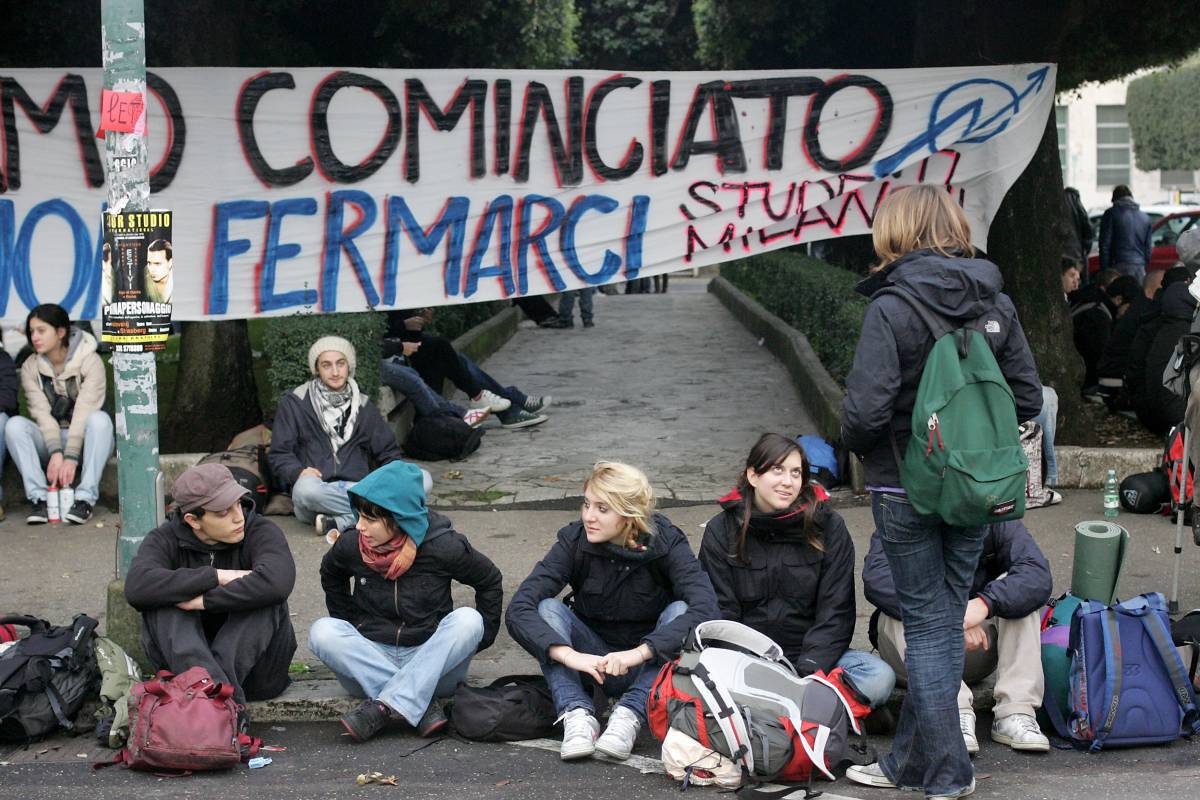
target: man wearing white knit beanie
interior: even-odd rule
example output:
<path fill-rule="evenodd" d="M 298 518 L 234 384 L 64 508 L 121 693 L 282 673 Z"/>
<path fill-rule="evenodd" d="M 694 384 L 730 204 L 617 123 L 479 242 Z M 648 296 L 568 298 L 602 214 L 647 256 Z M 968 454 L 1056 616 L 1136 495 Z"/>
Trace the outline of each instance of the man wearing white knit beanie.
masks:
<path fill-rule="evenodd" d="M 268 457 L 276 488 L 291 492 L 296 518 L 314 525 L 317 532 L 332 542 L 340 531 L 356 523 L 356 517 L 351 508 L 347 490 L 377 467 L 402 458 L 393 432 L 369 398 L 361 393 L 355 380 L 356 354 L 353 344 L 339 336 L 325 336 L 317 339 L 309 349 L 307 362 L 313 378 L 283 396 L 276 414 Z M 425 492 L 432 487 L 431 477 L 423 469 Z"/>

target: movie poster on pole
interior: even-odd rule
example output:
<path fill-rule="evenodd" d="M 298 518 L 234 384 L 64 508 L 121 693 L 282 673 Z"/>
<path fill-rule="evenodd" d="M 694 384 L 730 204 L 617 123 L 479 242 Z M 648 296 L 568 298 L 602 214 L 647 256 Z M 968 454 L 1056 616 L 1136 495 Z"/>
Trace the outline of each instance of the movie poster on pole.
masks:
<path fill-rule="evenodd" d="M 149 211 L 106 213 L 104 217 L 104 240 L 101 250 L 103 323 L 102 340 L 119 352 L 140 352 L 164 349 L 170 332 L 174 283 L 172 248 L 172 213 L 166 209 Z"/>

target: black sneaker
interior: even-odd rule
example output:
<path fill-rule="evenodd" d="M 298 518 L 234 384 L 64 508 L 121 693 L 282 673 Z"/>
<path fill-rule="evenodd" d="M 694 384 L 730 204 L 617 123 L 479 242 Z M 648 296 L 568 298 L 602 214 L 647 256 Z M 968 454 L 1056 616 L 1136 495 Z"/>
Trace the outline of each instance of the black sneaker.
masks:
<path fill-rule="evenodd" d="M 552 405 L 552 395 L 544 395 L 542 396 L 527 396 L 522 409 L 533 414 L 538 414 Z"/>
<path fill-rule="evenodd" d="M 429 738 L 441 733 L 446 726 L 448 721 L 444 713 L 435 699 L 430 705 L 420 720 L 417 727 L 418 734 L 422 737 Z"/>
<path fill-rule="evenodd" d="M 595 324 L 591 319 L 582 322 L 584 328 L 594 328 Z"/>
<path fill-rule="evenodd" d="M 340 722 L 355 742 L 365 742 L 381 731 L 393 718 L 393 712 L 382 703 L 376 700 L 366 700 L 353 711 L 341 717 Z"/>
<path fill-rule="evenodd" d="M 74 524 L 81 525 L 89 521 L 93 513 L 93 506 L 85 501 L 80 500 L 76 500 L 71 507 L 65 516 L 66 520 Z"/>
<path fill-rule="evenodd" d="M 32 501 L 32 508 L 30 513 L 26 519 L 27 524 L 44 524 L 48 522 L 48 512 L 46 500 Z"/>
<path fill-rule="evenodd" d="M 574 327 L 573 320 L 566 320 L 559 318 L 558 318 L 545 322 L 541 327 L 548 329 L 570 329 Z"/>

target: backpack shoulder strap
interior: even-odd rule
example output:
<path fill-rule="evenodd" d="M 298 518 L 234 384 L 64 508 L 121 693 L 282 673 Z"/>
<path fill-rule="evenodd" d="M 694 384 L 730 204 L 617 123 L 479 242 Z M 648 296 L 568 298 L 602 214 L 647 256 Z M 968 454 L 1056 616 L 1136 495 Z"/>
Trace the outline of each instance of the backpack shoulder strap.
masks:
<path fill-rule="evenodd" d="M 1173 693 L 1184 712 L 1183 723 L 1188 735 L 1200 733 L 1200 711 L 1197 707 L 1195 693 L 1178 653 L 1159 616 L 1151 613 L 1139 614 L 1142 624 L 1171 680 Z"/>

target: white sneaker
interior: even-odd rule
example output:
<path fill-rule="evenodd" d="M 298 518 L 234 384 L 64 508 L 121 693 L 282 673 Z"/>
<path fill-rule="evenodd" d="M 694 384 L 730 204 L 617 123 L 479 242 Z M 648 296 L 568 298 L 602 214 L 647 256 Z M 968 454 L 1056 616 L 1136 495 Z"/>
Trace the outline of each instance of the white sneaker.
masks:
<path fill-rule="evenodd" d="M 884 774 L 878 762 L 866 765 L 850 765 L 845 772 L 845 777 L 853 782 L 877 788 L 897 788 L 895 784 L 890 780 Z"/>
<path fill-rule="evenodd" d="M 481 409 L 485 408 L 494 413 L 498 413 L 509 409 L 511 405 L 511 401 L 496 394 L 488 390 L 484 389 L 477 395 L 470 399 L 469 407 L 473 409 Z"/>
<path fill-rule="evenodd" d="M 568 711 L 558 719 L 563 723 L 564 731 L 562 745 L 560 751 L 560 758 L 565 761 L 590 757 L 596 750 L 596 740 L 600 730 L 599 723 L 591 712 L 583 708 L 578 708 Z"/>
<path fill-rule="evenodd" d="M 1049 740 L 1041 731 L 1035 719 L 1032 715 L 1018 713 L 995 719 L 991 729 L 991 738 L 996 742 L 1007 745 L 1017 751 L 1049 752 Z"/>
<path fill-rule="evenodd" d="M 491 410 L 487 408 L 472 408 L 467 411 L 462 420 L 467 423 L 471 428 L 477 428 L 491 415 Z"/>
<path fill-rule="evenodd" d="M 641 727 L 641 722 L 637 714 L 623 706 L 617 705 L 610 715 L 608 723 L 603 733 L 595 743 L 595 750 L 609 757 L 619 760 L 624 760 L 629 757 Z"/>
<path fill-rule="evenodd" d="M 980 749 L 979 743 L 975 732 L 976 726 L 976 719 L 973 712 L 959 712 L 960 725 L 960 729 L 962 733 L 968 754 L 973 755 L 977 754 Z"/>

